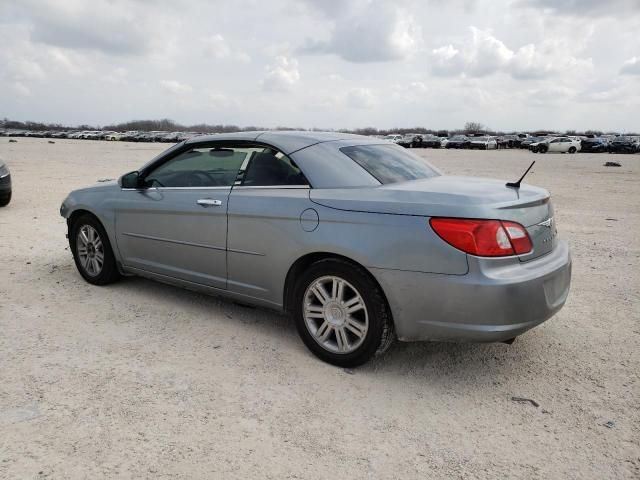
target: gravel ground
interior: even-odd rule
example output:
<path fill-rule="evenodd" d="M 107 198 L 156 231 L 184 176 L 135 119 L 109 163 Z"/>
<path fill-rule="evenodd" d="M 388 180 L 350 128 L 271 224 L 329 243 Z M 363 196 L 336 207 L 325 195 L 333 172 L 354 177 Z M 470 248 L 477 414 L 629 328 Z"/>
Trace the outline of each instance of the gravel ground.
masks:
<path fill-rule="evenodd" d="M 356 370 L 346 371 L 321 363 L 306 350 L 287 317 L 133 277 L 102 289 L 85 283 L 77 273 L 65 239 L 66 228 L 57 208 L 70 190 L 135 169 L 167 145 L 26 139 L 11 144 L 0 138 L 0 155 L 11 166 L 15 199 L 0 212 L 0 478 L 8 478 L 354 478 L 573 478 L 577 479 L 640 478 L 640 308 L 640 188 L 640 156 L 616 156 L 622 168 L 605 168 L 609 155 L 535 155 L 522 151 L 418 151 L 447 173 L 517 179 L 532 159 L 538 160 L 527 180 L 552 191 L 560 234 L 571 242 L 574 261 L 572 292 L 564 309 L 548 322 L 517 339 L 514 344 L 396 344 L 388 354 Z M 512 401 L 512 395 L 534 399 L 540 406 Z"/>

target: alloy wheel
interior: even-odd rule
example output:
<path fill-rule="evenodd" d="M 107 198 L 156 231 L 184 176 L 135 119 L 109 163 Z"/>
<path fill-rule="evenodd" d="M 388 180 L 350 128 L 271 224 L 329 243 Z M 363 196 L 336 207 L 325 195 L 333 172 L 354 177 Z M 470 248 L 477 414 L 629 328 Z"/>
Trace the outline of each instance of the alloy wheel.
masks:
<path fill-rule="evenodd" d="M 341 354 L 348 354 L 358 349 L 366 337 L 369 327 L 369 319 L 366 305 L 361 295 L 354 286 L 342 278 L 335 276 L 323 276 L 313 281 L 306 290 L 303 299 L 303 316 L 306 327 L 313 338 L 321 347 L 330 352 Z"/>
<path fill-rule="evenodd" d="M 81 265 L 87 274 L 93 277 L 97 276 L 101 273 L 104 263 L 104 246 L 99 234 L 95 228 L 90 225 L 85 224 L 78 230 L 76 245 L 78 257 Z"/>

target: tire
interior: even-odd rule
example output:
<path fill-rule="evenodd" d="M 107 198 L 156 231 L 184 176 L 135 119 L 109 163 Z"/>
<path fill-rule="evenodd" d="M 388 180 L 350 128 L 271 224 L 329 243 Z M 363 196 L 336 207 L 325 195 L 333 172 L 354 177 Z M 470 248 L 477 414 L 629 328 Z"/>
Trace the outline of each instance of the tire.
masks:
<path fill-rule="evenodd" d="M 105 230 L 97 218 L 90 214 L 83 214 L 69 227 L 69 243 L 77 269 L 83 278 L 88 282 L 95 285 L 105 285 L 118 280 L 120 276 L 110 242 Z M 82 234 L 86 240 L 84 244 L 80 236 Z M 100 258 L 102 258 L 102 264 L 100 267 Z"/>
<path fill-rule="evenodd" d="M 12 192 L 9 192 L 8 194 L 1 196 L 0 197 L 0 207 L 4 207 L 8 205 L 10 203 L 12 196 Z"/>
<path fill-rule="evenodd" d="M 381 288 L 365 270 L 360 267 L 341 259 L 325 259 L 314 263 L 297 279 L 292 297 L 291 309 L 299 335 L 309 350 L 320 359 L 335 366 L 346 368 L 362 365 L 375 355 L 384 353 L 391 345 L 395 337 L 391 313 Z M 357 307 L 350 312 L 346 309 Z"/>
<path fill-rule="evenodd" d="M 548 151 L 548 147 L 544 146 L 539 146 L 538 149 L 539 153 L 546 153 Z"/>
<path fill-rule="evenodd" d="M 532 147 L 531 150 L 532 153 L 537 153 L 539 152 L 538 147 Z"/>
<path fill-rule="evenodd" d="M 568 153 L 573 154 L 575 154 L 577 150 L 575 146 L 574 148 L 573 146 L 569 148 Z"/>

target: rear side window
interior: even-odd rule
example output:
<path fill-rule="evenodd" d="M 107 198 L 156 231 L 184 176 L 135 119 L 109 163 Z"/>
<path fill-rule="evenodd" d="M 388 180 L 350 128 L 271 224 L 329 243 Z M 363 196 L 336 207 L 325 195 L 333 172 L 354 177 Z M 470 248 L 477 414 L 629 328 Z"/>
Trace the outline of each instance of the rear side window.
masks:
<path fill-rule="evenodd" d="M 401 147 L 394 145 L 385 145 L 360 145 L 340 148 L 340 151 L 353 160 L 381 183 L 386 184 L 434 177 L 440 175 L 437 171 L 422 160 L 414 156 Z"/>

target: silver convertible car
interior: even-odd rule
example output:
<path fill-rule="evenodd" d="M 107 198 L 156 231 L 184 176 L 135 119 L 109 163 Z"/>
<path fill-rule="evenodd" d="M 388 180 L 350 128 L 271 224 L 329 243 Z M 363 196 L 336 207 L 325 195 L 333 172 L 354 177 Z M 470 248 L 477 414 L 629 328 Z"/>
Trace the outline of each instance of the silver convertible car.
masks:
<path fill-rule="evenodd" d="M 388 348 L 395 338 L 403 341 L 509 341 L 554 315 L 564 305 L 570 286 L 571 260 L 567 243 L 558 239 L 548 191 L 520 183 L 510 186 L 499 180 L 442 175 L 436 168 L 401 147 L 382 140 L 346 134 L 306 132 L 245 132 L 197 137 L 175 145 L 142 167 L 115 180 L 72 192 L 61 205 L 61 215 L 67 219 L 71 251 L 80 274 L 91 284 L 104 285 L 124 275 L 137 275 L 290 313 L 306 346 L 322 360 L 341 366 L 356 366 Z"/>

